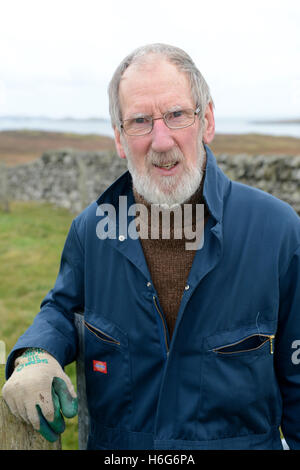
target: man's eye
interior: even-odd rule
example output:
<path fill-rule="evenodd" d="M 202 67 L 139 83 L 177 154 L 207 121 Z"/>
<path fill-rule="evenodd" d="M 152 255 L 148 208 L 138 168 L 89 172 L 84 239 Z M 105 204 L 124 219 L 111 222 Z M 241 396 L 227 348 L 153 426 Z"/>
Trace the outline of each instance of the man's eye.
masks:
<path fill-rule="evenodd" d="M 137 117 L 139 118 L 135 118 L 133 121 L 134 124 L 143 124 L 147 122 L 147 119 L 144 117 Z"/>
<path fill-rule="evenodd" d="M 177 118 L 182 116 L 183 112 L 182 110 L 177 110 L 179 111 L 174 111 L 172 114 L 172 118 Z"/>
<path fill-rule="evenodd" d="M 175 121 L 180 120 L 184 117 L 185 113 L 185 111 L 183 110 L 175 110 L 177 111 L 172 111 L 167 114 L 166 117 L 168 121 Z"/>

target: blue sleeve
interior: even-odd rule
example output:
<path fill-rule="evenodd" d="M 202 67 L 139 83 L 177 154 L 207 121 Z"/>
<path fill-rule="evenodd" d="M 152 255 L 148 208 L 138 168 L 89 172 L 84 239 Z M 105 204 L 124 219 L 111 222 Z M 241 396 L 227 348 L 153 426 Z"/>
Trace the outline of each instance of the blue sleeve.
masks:
<path fill-rule="evenodd" d="M 60 269 L 54 287 L 46 296 L 42 302 L 40 311 L 35 318 L 33 323 L 18 340 L 8 357 L 6 368 L 6 379 L 10 376 L 13 371 L 14 360 L 16 351 L 20 349 L 31 347 L 41 348 L 47 351 L 54 356 L 63 367 L 67 364 L 74 361 L 76 357 L 78 340 L 76 328 L 74 322 L 74 313 L 84 308 L 84 253 L 75 226 L 76 218 L 72 223 L 64 247 L 61 258 Z"/>
<path fill-rule="evenodd" d="M 280 304 L 278 330 L 276 335 L 275 344 L 275 366 L 281 393 L 283 409 L 281 428 L 286 441 L 291 449 L 300 449 L 300 246 L 294 252 L 290 260 L 287 268 L 280 278 L 280 291 L 281 297 Z"/>

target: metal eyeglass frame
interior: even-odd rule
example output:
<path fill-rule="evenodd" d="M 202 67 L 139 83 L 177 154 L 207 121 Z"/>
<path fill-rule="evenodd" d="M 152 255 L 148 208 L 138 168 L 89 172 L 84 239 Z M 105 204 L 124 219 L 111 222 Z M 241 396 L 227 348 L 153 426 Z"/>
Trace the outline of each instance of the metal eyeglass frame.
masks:
<path fill-rule="evenodd" d="M 187 125 L 178 127 L 170 127 L 166 121 L 166 120 L 165 116 L 172 111 L 168 111 L 165 113 L 160 117 L 153 118 L 152 116 L 146 116 L 151 118 L 151 128 L 146 132 L 142 134 L 129 134 L 125 129 L 123 125 L 123 123 L 132 119 L 127 119 L 123 121 L 120 121 L 120 127 L 124 132 L 126 134 L 130 136 L 143 136 L 151 133 L 153 129 L 155 119 L 156 120 L 158 120 L 163 119 L 165 124 L 168 128 L 172 130 L 175 129 L 180 129 L 189 127 L 195 123 L 195 116 L 199 114 L 200 110 L 200 106 L 196 106 L 198 107 L 193 111 L 194 113 L 194 118 L 193 122 Z"/>

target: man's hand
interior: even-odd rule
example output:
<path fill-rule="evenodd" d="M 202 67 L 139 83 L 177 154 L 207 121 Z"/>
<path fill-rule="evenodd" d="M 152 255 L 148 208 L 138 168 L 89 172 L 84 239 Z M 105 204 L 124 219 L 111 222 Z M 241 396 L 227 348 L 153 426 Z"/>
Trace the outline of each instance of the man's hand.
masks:
<path fill-rule="evenodd" d="M 30 348 L 15 360 L 15 368 L 13 373 L 4 386 L 2 390 L 2 395 L 13 414 L 31 425 L 37 430 L 50 442 L 56 441 L 61 433 L 65 430 L 65 423 L 62 415 L 68 418 L 74 417 L 77 413 L 77 397 L 70 379 L 64 372 L 57 360 L 44 350 Z"/>

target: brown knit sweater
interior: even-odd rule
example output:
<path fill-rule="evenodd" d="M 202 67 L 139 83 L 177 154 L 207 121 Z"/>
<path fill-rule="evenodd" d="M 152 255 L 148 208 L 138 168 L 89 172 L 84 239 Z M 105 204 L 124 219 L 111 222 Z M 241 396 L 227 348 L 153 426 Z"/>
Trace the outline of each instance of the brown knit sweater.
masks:
<path fill-rule="evenodd" d="M 150 209 L 151 205 L 139 194 L 133 189 L 135 199 L 136 203 L 143 204 L 147 207 L 149 216 L 148 219 L 148 240 L 140 236 L 140 239 L 147 264 L 155 288 L 158 294 L 160 304 L 167 323 L 170 336 L 172 336 L 181 300 L 186 284 L 189 272 L 191 268 L 196 251 L 186 249 L 185 244 L 191 241 L 186 239 L 183 231 L 183 237 L 179 239 L 174 238 L 174 219 L 171 212 L 171 222 L 170 239 L 162 239 L 162 230 L 160 230 L 158 239 L 151 239 L 151 224 Z M 204 177 L 202 183 L 199 189 L 187 203 L 193 204 L 193 231 L 195 228 L 196 213 L 195 210 L 196 204 L 204 203 L 203 196 L 203 191 Z M 209 214 L 205 205 L 204 216 L 204 224 L 207 219 Z M 137 224 L 137 229 L 142 233 L 142 223 Z"/>

